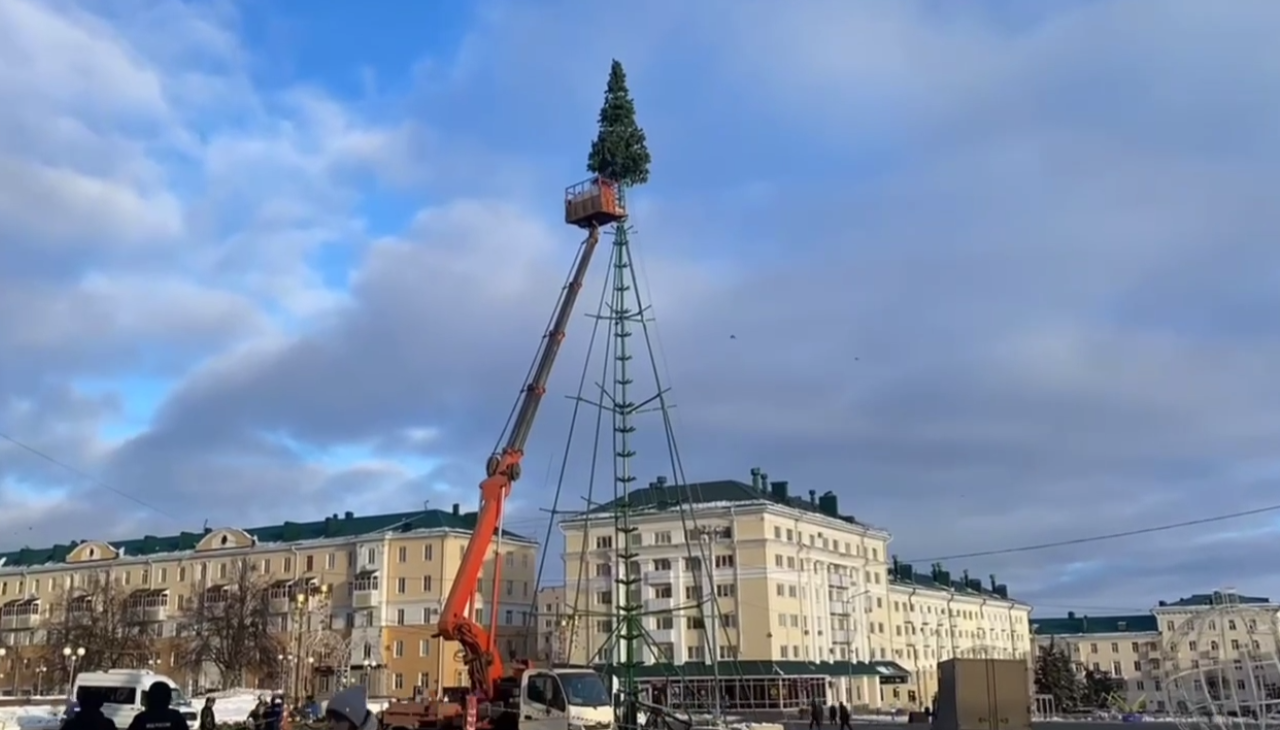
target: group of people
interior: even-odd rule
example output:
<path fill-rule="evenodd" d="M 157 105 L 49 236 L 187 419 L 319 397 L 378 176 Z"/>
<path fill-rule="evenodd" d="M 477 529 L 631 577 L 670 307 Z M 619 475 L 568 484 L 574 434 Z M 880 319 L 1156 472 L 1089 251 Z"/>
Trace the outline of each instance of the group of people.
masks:
<path fill-rule="evenodd" d="M 365 686 L 357 685 L 342 690 L 331 698 L 322 714 L 314 698 L 308 698 L 308 705 L 303 708 L 303 716 L 309 720 L 324 719 L 329 730 L 378 730 L 378 716 L 369 709 Z M 168 682 L 156 681 L 148 687 L 143 703 L 144 709 L 135 716 L 128 726 L 128 730 L 192 730 L 187 720 L 180 711 L 172 707 L 173 693 Z M 99 693 L 77 691 L 77 710 L 63 724 L 61 730 L 118 730 L 115 722 L 103 713 L 104 699 Z M 247 730 L 285 730 L 288 717 L 282 696 L 276 695 L 269 702 L 261 698 L 247 719 Z M 208 696 L 199 714 L 198 730 L 217 730 L 218 724 L 215 712 L 216 699 Z"/>

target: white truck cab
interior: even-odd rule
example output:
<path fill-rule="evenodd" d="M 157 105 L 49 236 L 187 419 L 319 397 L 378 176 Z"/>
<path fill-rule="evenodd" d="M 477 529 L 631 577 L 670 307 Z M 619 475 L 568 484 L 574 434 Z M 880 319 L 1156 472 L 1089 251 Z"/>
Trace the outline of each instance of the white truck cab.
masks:
<path fill-rule="evenodd" d="M 616 721 L 611 695 L 598 673 L 589 668 L 527 669 L 521 678 L 519 710 L 519 730 L 613 730 Z"/>
<path fill-rule="evenodd" d="M 169 677 L 146 670 L 130 669 L 111 669 L 99 672 L 80 672 L 75 679 L 72 696 L 77 699 L 87 693 L 96 695 L 103 700 L 103 714 L 115 723 L 118 728 L 126 728 L 138 713 L 143 710 L 146 690 L 155 682 L 163 681 L 170 685 L 173 695 L 171 706 L 182 713 L 183 717 L 194 727 L 197 720 L 197 712 L 176 683 Z"/>

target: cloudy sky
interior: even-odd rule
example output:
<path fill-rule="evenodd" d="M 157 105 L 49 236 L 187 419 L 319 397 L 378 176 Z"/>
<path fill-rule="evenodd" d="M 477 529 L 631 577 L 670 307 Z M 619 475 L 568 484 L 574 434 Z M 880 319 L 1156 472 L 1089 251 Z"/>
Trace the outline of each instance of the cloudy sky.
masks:
<path fill-rule="evenodd" d="M 798 492 L 835 490 L 845 511 L 892 530 L 900 557 L 926 559 L 1146 527 L 1280 504 L 1280 215 L 1274 203 L 1280 168 L 1280 6 L 1266 2 L 927 2 L 577 2 L 371 3 L 0 0 L 0 433 L 41 453 L 0 442 L 0 549 L 240 524 L 475 503 L 475 489 L 581 236 L 560 221 L 562 187 L 581 179 L 610 58 L 624 61 L 654 157 L 651 184 L 632 195 L 640 291 L 653 306 L 652 341 L 688 479 L 743 479 L 757 465 Z M 1218 586 L 1280 595 L 1274 550 L 1277 513 L 1069 548 L 946 561 L 983 577 L 993 571 L 1046 614 L 1134 609 Z M 575 319 L 519 484 L 511 526 L 541 536 L 594 321 Z M 582 413 L 560 507 L 584 505 L 595 415 Z M 642 481 L 672 473 L 657 416 L 640 418 L 635 468 Z M 606 266 L 599 260 L 579 310 L 595 313 Z M 593 498 L 612 494 L 603 466 Z M 653 378 L 637 376 L 637 395 L 650 395 Z"/>

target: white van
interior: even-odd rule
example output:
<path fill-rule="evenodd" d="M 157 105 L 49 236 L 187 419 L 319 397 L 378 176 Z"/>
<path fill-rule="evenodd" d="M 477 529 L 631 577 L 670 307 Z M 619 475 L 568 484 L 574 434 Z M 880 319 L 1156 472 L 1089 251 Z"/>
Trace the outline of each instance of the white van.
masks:
<path fill-rule="evenodd" d="M 146 670 L 130 669 L 111 669 L 103 672 L 83 672 L 76 675 L 72 696 L 77 699 L 87 693 L 99 696 L 103 701 L 103 713 L 115 723 L 118 728 L 127 728 L 137 714 L 142 711 L 146 691 L 154 682 L 163 681 L 170 685 L 173 695 L 172 707 L 180 712 L 193 728 L 197 725 L 197 712 L 176 683 L 169 677 Z"/>

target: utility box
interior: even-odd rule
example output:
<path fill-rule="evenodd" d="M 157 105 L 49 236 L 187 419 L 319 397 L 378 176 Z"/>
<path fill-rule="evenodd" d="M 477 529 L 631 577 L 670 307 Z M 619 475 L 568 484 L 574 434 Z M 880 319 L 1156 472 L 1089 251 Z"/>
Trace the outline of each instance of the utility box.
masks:
<path fill-rule="evenodd" d="M 938 663 L 939 686 L 932 730 L 1028 730 L 1031 726 L 1031 699 L 1029 670 L 1026 661 L 1009 659 L 952 659 Z"/>

